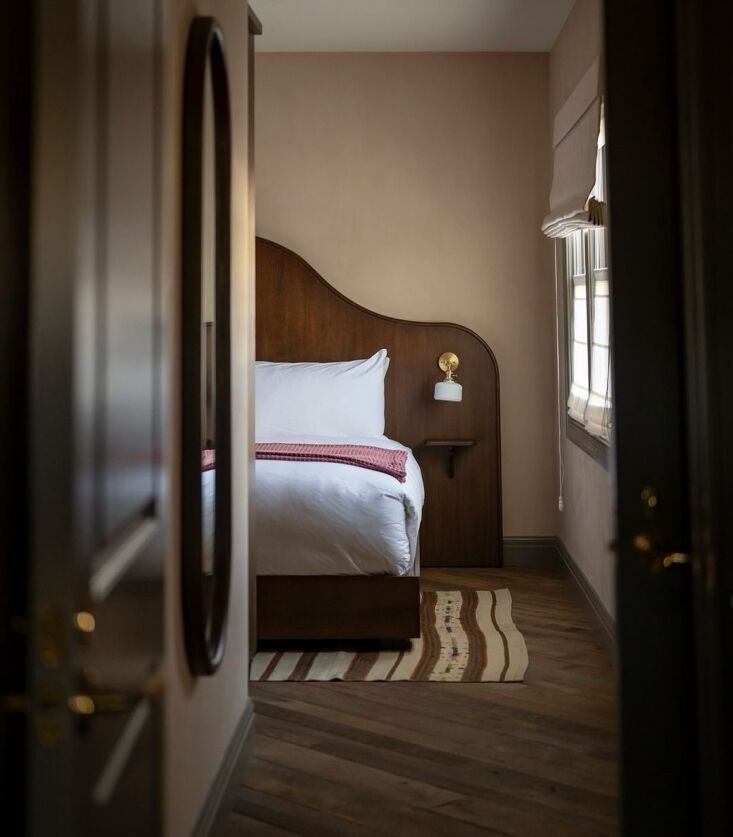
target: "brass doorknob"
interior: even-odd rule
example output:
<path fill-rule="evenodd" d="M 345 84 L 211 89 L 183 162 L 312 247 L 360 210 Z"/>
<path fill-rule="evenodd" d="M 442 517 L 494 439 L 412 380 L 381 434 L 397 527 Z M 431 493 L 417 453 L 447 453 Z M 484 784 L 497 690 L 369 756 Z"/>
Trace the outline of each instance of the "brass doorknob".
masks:
<path fill-rule="evenodd" d="M 687 564 L 690 560 L 690 556 L 685 553 L 674 552 L 667 555 L 662 559 L 662 565 L 666 568 L 674 564 Z"/>
<path fill-rule="evenodd" d="M 633 537 L 632 544 L 637 553 L 643 558 L 648 561 L 654 571 L 659 571 L 670 567 L 676 564 L 686 564 L 690 562 L 690 555 L 686 553 L 668 551 L 659 547 L 654 539 L 651 535 L 644 533 L 639 533 Z"/>

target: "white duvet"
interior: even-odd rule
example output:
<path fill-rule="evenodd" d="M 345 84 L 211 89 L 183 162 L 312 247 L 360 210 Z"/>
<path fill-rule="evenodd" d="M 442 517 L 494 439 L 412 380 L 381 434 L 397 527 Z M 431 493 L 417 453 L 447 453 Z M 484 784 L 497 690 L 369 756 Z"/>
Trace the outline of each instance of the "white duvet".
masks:
<path fill-rule="evenodd" d="M 356 444 L 407 450 L 406 480 L 403 484 L 390 475 L 354 466 L 334 463 L 257 460 L 256 468 L 254 551 L 258 575 L 414 574 L 417 557 L 418 534 L 424 498 L 424 488 L 419 466 L 409 449 L 385 437 L 371 438 L 281 435 L 269 436 L 258 441 L 320 444 Z"/>

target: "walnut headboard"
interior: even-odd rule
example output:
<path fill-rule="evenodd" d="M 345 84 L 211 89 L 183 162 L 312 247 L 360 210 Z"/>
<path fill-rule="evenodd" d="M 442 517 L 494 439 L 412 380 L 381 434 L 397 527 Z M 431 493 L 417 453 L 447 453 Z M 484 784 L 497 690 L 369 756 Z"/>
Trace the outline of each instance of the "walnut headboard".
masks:
<path fill-rule="evenodd" d="M 499 374 L 496 359 L 487 343 L 467 328 L 455 324 L 411 322 L 376 314 L 347 299 L 330 285 L 298 255 L 276 243 L 258 237 L 256 251 L 256 356 L 258 360 L 327 362 L 365 358 L 386 347 L 390 358 L 385 390 L 386 435 L 410 447 L 420 463 L 427 492 L 421 536 L 421 562 L 423 566 L 501 566 L 502 558 Z M 436 360 L 443 351 L 454 351 L 460 358 L 459 379 L 463 386 L 462 403 L 438 402 L 433 399 L 433 385 L 441 376 Z M 474 440 L 475 446 L 455 450 L 454 479 L 449 478 L 447 447 L 425 447 L 425 440 Z"/>

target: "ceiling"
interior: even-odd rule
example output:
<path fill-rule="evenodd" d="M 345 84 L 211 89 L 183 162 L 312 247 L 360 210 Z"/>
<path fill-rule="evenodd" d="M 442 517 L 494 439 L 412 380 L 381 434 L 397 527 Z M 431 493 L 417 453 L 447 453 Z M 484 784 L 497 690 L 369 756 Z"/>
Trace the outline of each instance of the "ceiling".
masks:
<path fill-rule="evenodd" d="M 430 52 L 515 51 L 522 52 L 549 51 L 575 0 L 252 0 L 251 5 L 263 24 L 264 34 L 256 39 L 256 50 L 275 52 Z"/>

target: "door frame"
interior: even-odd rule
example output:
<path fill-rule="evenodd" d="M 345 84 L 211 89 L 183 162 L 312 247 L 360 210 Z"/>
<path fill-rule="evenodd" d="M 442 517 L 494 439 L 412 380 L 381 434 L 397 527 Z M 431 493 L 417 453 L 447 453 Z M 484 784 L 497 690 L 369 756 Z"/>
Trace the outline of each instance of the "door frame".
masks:
<path fill-rule="evenodd" d="M 27 816 L 26 789 L 28 715 L 26 702 L 27 676 L 28 594 L 29 576 L 27 560 L 29 531 L 27 500 L 28 485 L 27 460 L 29 447 L 28 430 L 28 334 L 30 290 L 31 126 L 33 43 L 33 3 L 4 4 L 0 17 L 2 56 L 0 60 L 0 245 L 0 466 L 4 475 L 0 483 L 0 629 L 2 652 L 0 659 L 0 743 L 4 756 L 0 770 L 0 781 L 13 805 L 8 812 L 19 831 L 24 833 Z"/>

